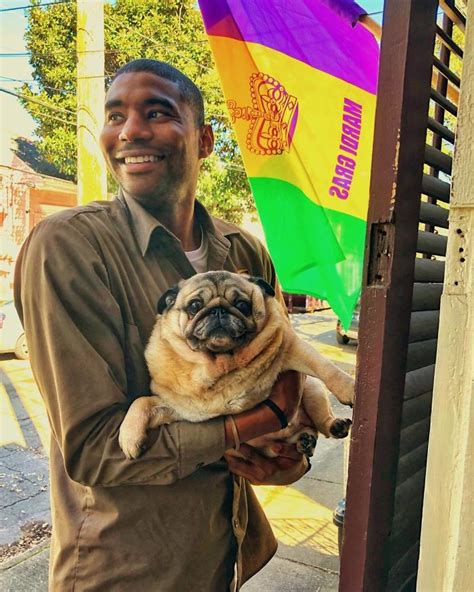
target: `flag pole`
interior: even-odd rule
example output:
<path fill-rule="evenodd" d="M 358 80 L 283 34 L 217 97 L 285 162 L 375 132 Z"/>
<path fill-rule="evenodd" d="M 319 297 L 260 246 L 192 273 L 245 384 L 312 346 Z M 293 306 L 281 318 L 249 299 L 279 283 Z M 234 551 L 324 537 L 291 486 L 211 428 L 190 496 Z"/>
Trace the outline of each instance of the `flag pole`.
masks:
<path fill-rule="evenodd" d="M 374 35 L 378 42 L 381 40 L 382 32 L 382 26 L 373 19 L 367 14 L 359 16 L 359 22 Z"/>

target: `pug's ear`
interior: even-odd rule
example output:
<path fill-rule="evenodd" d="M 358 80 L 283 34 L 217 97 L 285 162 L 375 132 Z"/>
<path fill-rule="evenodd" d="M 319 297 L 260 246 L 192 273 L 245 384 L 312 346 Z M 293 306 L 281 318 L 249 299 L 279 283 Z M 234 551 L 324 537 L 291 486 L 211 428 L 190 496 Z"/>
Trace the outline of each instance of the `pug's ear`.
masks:
<path fill-rule="evenodd" d="M 248 278 L 250 282 L 257 284 L 262 290 L 265 294 L 272 297 L 275 296 L 275 291 L 271 285 L 263 279 L 263 278 L 250 276 L 249 278 Z"/>
<path fill-rule="evenodd" d="M 172 307 L 176 301 L 177 295 L 179 291 L 179 286 L 174 286 L 166 291 L 160 298 L 157 305 L 157 313 L 162 315 L 164 311 Z"/>

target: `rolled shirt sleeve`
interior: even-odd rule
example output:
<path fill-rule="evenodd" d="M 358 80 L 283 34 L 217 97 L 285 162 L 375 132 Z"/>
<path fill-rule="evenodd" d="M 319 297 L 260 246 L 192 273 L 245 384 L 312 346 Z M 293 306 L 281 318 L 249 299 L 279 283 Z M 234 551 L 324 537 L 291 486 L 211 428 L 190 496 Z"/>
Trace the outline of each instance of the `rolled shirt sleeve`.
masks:
<path fill-rule="evenodd" d="M 201 466 L 217 461 L 226 451 L 223 418 L 199 424 L 181 422 L 158 428 L 153 435 L 151 448 L 137 461 L 127 461 L 118 444 L 119 427 L 132 399 L 127 391 L 126 329 L 121 307 L 114 296 L 109 275 L 98 248 L 81 230 L 80 226 L 69 223 L 64 219 L 52 218 L 45 220 L 34 229 L 21 251 L 17 264 L 15 282 L 15 303 L 27 335 L 33 373 L 45 402 L 54 437 L 62 453 L 67 472 L 71 479 L 86 485 L 168 484 L 185 477 Z"/>

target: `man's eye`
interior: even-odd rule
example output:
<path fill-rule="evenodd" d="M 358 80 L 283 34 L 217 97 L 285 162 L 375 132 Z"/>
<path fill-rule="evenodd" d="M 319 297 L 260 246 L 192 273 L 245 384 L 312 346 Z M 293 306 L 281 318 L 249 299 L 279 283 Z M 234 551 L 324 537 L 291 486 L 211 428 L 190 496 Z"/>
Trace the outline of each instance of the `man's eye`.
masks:
<path fill-rule="evenodd" d="M 119 113 L 111 113 L 109 114 L 108 115 L 107 120 L 113 122 L 122 119 L 122 115 Z"/>
<path fill-rule="evenodd" d="M 238 300 L 234 305 L 244 316 L 246 316 L 250 315 L 252 309 L 250 303 L 246 301 L 242 300 Z"/>
<path fill-rule="evenodd" d="M 203 306 L 202 301 L 198 299 L 195 299 L 190 302 L 187 307 L 187 311 L 190 315 L 194 316 Z"/>
<path fill-rule="evenodd" d="M 151 119 L 156 119 L 164 116 L 166 115 L 162 112 L 156 110 L 154 111 L 149 112 L 148 117 Z"/>

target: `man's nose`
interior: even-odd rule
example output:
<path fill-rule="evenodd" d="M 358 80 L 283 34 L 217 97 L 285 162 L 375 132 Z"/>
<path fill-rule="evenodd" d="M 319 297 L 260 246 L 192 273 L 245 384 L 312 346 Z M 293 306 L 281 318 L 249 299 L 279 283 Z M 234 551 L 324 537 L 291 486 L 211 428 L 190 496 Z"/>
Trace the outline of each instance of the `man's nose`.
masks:
<path fill-rule="evenodd" d="M 127 118 L 122 127 L 119 134 L 119 140 L 131 142 L 139 140 L 147 140 L 151 139 L 153 134 L 148 121 L 137 115 L 132 115 Z"/>

